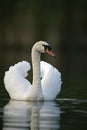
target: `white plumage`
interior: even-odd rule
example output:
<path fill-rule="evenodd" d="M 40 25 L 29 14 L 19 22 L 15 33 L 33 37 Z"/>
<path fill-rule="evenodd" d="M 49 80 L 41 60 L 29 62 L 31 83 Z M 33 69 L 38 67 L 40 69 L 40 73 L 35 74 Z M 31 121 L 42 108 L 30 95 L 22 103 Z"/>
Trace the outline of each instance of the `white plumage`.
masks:
<path fill-rule="evenodd" d="M 23 61 L 18 63 L 13 66 L 10 67 L 9 70 L 5 72 L 4 82 L 6 90 L 7 90 L 9 94 L 12 99 L 21 100 L 54 100 L 60 91 L 61 87 L 61 73 L 55 68 L 51 65 L 43 61 L 40 62 L 40 53 L 45 53 L 44 47 L 41 45 L 45 45 L 48 46 L 49 44 L 45 42 L 42 41 L 38 42 L 33 46 L 32 52 L 32 56 L 33 74 L 33 80 L 32 84 L 25 78 L 28 76 L 28 72 L 31 68 L 29 63 L 27 61 Z M 41 52 L 39 52 L 39 47 L 40 49 Z M 37 46 L 35 46 L 36 44 Z M 38 46 L 38 50 L 37 49 Z"/>
<path fill-rule="evenodd" d="M 41 61 L 41 67 L 42 81 L 41 79 L 42 86 L 43 94 L 45 98 L 46 99 L 51 100 L 55 99 L 57 95 L 60 91 L 61 87 L 61 74 L 58 70 L 48 63 L 43 61 Z"/>

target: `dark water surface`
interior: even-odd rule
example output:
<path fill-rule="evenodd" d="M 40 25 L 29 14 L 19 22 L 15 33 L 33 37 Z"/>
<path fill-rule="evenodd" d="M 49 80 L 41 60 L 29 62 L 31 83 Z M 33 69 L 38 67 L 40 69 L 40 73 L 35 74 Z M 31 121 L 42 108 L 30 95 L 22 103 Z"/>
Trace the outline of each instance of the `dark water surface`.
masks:
<path fill-rule="evenodd" d="M 4 99 L 0 99 L 0 130 L 40 130 L 38 129 L 43 130 L 87 130 L 87 100 L 69 99 L 57 99 L 56 101 L 50 102 L 38 102 L 20 101 L 10 100 Z"/>

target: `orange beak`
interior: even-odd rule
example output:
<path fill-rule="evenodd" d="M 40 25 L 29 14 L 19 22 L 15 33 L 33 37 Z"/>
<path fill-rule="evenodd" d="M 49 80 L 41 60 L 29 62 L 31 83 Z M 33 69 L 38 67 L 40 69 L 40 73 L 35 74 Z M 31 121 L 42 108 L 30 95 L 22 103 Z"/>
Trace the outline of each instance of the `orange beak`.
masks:
<path fill-rule="evenodd" d="M 52 50 L 48 50 L 48 47 L 45 51 L 45 52 L 54 58 L 55 58 L 55 55 L 53 51 Z"/>

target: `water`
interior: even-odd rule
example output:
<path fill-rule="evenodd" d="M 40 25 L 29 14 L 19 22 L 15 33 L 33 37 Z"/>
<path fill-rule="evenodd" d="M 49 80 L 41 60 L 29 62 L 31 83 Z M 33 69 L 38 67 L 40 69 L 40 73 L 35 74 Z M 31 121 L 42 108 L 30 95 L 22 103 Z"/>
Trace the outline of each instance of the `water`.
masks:
<path fill-rule="evenodd" d="M 9 66 L 14 64 L 22 59 L 26 59 L 30 61 L 28 58 L 29 58 L 29 52 L 23 52 L 19 53 L 19 51 L 14 53 L 9 51 L 5 52 L 3 50 L 4 54 L 1 53 L 1 61 L 2 61 L 0 65 L 0 130 L 87 130 L 87 83 L 87 79 L 84 73 L 84 75 L 83 76 L 84 70 L 82 74 L 79 70 L 78 76 L 77 74 L 76 76 L 76 71 L 73 71 L 68 70 L 64 64 L 62 68 L 64 68 L 66 69 L 62 69 L 61 74 L 62 72 L 62 80 L 63 82 L 61 91 L 59 95 L 58 96 L 58 100 L 57 100 L 53 102 L 32 102 L 18 101 L 10 100 L 4 86 L 3 81 L 4 74 L 7 69 L 8 71 Z M 27 77 L 30 79 L 32 76 L 32 74 L 33 73 L 29 72 L 30 77 Z M 72 69 L 73 68 L 75 67 L 73 67 L 70 65 Z M 73 65 L 70 61 L 69 64 L 72 64 Z M 23 57 L 23 58 L 21 57 L 22 55 Z M 64 98 L 67 97 L 67 99 Z M 59 58 L 58 61 L 59 63 Z M 79 74 L 80 72 L 80 76 Z M 60 96 L 60 100 L 59 98 Z"/>
<path fill-rule="evenodd" d="M 51 102 L 36 102 L 22 101 L 8 100 L 4 99 L 0 99 L 0 130 L 87 130 L 87 100 L 68 99 L 59 99 L 55 101 Z"/>

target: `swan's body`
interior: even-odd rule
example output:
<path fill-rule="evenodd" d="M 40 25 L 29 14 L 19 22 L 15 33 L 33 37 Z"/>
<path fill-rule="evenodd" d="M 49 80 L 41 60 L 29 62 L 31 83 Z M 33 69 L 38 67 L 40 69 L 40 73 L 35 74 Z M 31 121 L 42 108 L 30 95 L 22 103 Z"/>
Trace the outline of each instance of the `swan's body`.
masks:
<path fill-rule="evenodd" d="M 9 69 L 9 71 L 5 72 L 4 82 L 6 89 L 7 90 L 9 94 L 12 99 L 21 100 L 54 100 L 59 92 L 60 92 L 61 86 L 61 75 L 59 71 L 51 65 L 47 63 L 42 61 L 40 63 L 40 53 L 45 53 L 46 49 L 50 52 L 46 52 L 52 56 L 54 56 L 54 55 L 48 43 L 41 41 L 35 44 L 32 49 L 32 57 L 33 75 L 33 81 L 31 86 L 31 83 L 24 77 L 27 77 L 28 74 L 27 73 L 30 69 L 30 65 L 27 61 L 23 61 L 18 63 L 13 66 L 12 65 Z"/>

